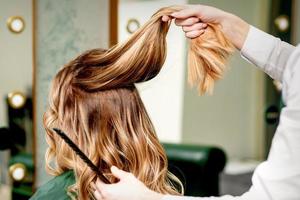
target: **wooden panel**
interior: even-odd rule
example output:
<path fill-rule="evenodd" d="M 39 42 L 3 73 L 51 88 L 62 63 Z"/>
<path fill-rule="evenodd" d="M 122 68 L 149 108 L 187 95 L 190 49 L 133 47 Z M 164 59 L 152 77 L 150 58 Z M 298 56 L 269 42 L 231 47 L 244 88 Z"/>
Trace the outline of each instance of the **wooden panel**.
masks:
<path fill-rule="evenodd" d="M 110 39 L 109 44 L 110 47 L 118 43 L 118 0 L 110 0 L 109 11 L 109 17 L 110 21 L 109 26 L 109 36 L 110 34 L 109 41 Z"/>

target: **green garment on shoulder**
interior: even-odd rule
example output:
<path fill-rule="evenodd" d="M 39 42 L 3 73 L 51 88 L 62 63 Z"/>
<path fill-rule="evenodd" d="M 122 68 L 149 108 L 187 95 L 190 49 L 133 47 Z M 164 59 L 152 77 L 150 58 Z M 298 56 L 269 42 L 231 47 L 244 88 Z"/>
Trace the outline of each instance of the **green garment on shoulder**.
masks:
<path fill-rule="evenodd" d="M 40 187 L 30 199 L 31 200 L 45 200 L 43 199 L 52 200 L 71 200 L 70 196 L 68 196 L 67 191 L 68 187 L 71 185 L 75 184 L 75 177 L 73 171 L 67 171 L 60 175 L 55 177 Z"/>

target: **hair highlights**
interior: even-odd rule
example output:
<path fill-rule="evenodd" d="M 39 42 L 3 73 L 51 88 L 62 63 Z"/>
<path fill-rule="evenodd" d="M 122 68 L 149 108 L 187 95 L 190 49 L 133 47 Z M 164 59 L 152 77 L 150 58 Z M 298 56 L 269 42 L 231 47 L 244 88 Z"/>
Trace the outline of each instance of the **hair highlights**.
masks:
<path fill-rule="evenodd" d="M 54 78 L 49 97 L 49 107 L 44 116 L 44 124 L 46 131 L 46 139 L 49 146 L 46 155 L 47 170 L 52 174 L 58 175 L 67 170 L 75 170 L 76 182 L 71 191 L 76 192 L 78 199 L 87 199 L 92 198 L 91 183 L 96 180 L 96 174 L 87 167 L 64 142 L 56 134 L 52 132 L 52 128 L 58 128 L 66 132 L 69 136 L 111 182 L 116 182 L 115 178 L 110 175 L 109 167 L 113 165 L 132 173 L 148 187 L 153 190 L 165 194 L 179 194 L 170 181 L 181 184 L 177 178 L 168 172 L 166 155 L 163 148 L 159 142 L 152 124 L 134 83 L 146 81 L 156 76 L 163 66 L 166 56 L 166 36 L 171 23 L 161 22 L 161 17 L 181 9 L 181 7 L 168 7 L 159 10 L 148 22 L 131 36 L 129 40 L 106 51 L 98 49 L 87 51 L 63 67 Z M 225 68 L 224 63 L 233 47 L 226 39 L 217 25 L 210 24 L 203 36 L 190 41 L 189 60 L 189 81 L 198 85 L 201 93 L 211 91 L 214 81 L 221 77 Z"/>

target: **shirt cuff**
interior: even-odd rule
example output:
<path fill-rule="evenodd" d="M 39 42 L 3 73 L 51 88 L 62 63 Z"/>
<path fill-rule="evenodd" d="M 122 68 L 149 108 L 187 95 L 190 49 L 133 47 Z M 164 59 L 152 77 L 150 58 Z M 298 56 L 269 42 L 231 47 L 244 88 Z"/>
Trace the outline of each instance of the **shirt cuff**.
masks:
<path fill-rule="evenodd" d="M 251 63 L 255 65 L 259 68 L 264 71 L 272 77 L 277 79 L 278 75 L 281 76 L 281 74 L 275 74 L 273 73 L 277 71 L 273 69 L 272 64 L 270 65 L 269 61 L 271 60 L 271 56 L 273 51 L 276 46 L 276 44 L 281 41 L 279 39 L 260 30 L 253 26 L 250 26 L 250 28 L 247 37 L 241 50 L 241 56 L 246 60 Z"/>
<path fill-rule="evenodd" d="M 254 64 L 262 68 L 267 64 L 269 57 L 268 57 L 274 48 L 277 38 L 266 33 L 260 30 L 253 26 L 250 26 L 250 28 L 246 39 L 241 50 L 241 53 L 242 57 Z"/>

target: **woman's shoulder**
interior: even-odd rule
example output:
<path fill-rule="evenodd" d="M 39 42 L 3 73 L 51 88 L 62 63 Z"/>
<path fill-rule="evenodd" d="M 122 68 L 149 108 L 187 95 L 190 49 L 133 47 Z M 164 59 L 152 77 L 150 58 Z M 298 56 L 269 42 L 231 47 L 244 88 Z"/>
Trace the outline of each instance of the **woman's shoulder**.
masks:
<path fill-rule="evenodd" d="M 69 186 L 74 184 L 75 183 L 75 179 L 74 172 L 72 171 L 67 171 L 58 176 L 55 177 L 40 187 L 38 189 L 35 193 L 30 199 L 31 200 L 46 199 L 65 200 L 70 200 L 70 198 L 67 193 L 67 190 Z"/>

